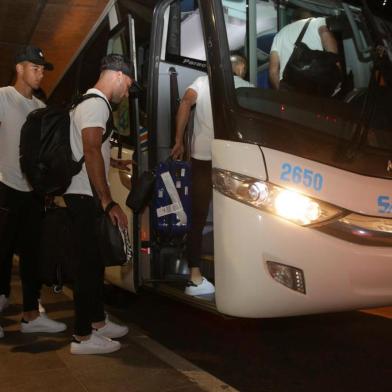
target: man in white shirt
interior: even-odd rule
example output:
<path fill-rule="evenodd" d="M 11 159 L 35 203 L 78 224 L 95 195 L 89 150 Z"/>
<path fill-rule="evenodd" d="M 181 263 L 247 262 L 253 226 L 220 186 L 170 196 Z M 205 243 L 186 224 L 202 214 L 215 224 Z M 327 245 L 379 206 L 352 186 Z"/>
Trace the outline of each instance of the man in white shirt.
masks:
<path fill-rule="evenodd" d="M 44 315 L 40 315 L 38 300 L 41 286 L 38 280 L 37 272 L 38 250 L 43 200 L 34 194 L 30 186 L 21 171 L 19 161 L 19 145 L 21 128 L 28 114 L 32 111 L 45 106 L 43 102 L 33 96 L 33 90 L 38 89 L 44 75 L 44 70 L 52 70 L 54 66 L 46 61 L 42 52 L 39 48 L 30 45 L 21 48 L 16 57 L 16 81 L 14 86 L 0 88 L 0 212 L 3 216 L 0 243 L 0 304 L 2 308 L 7 307 L 10 290 L 10 283 L 12 263 L 12 257 L 16 249 L 19 248 L 20 264 L 20 272 L 23 294 L 23 316 L 21 327 L 22 333 L 41 332 L 55 333 L 66 329 L 65 324 L 49 319 Z"/>
<path fill-rule="evenodd" d="M 120 343 L 110 339 L 122 337 L 128 333 L 128 327 L 118 325 L 110 321 L 104 311 L 103 298 L 104 274 L 104 264 L 99 251 L 99 239 L 96 231 L 96 219 L 102 210 L 111 218 L 113 224 L 128 228 L 127 217 L 119 205 L 112 200 L 108 179 L 109 164 L 125 169 L 132 161 L 111 161 L 109 137 L 102 143 L 103 136 L 106 131 L 111 109 L 109 102 L 120 103 L 122 99 L 128 97 L 128 91 L 134 80 L 133 64 L 122 55 L 112 54 L 102 58 L 100 77 L 95 86 L 86 92 L 96 94 L 101 97 L 87 99 L 77 106 L 70 114 L 70 138 L 72 150 L 75 160 L 79 160 L 84 156 L 85 160 L 81 172 L 74 176 L 64 198 L 72 220 L 76 254 L 75 259 L 74 294 L 75 318 L 75 332 L 71 347 L 71 354 L 103 354 L 113 352 L 121 348 Z M 91 184 L 94 188 L 97 200 L 94 200 Z"/>
<path fill-rule="evenodd" d="M 187 259 L 191 274 L 185 290 L 186 294 L 193 296 L 211 294 L 215 292 L 214 285 L 201 275 L 200 265 L 202 242 L 202 232 L 207 220 L 209 205 L 212 199 L 211 162 L 211 143 L 214 136 L 209 80 L 207 75 L 198 77 L 187 89 L 181 101 L 176 118 L 176 140 L 171 152 L 172 159 L 182 159 L 184 152 L 184 132 L 189 119 L 191 108 L 196 104 L 194 120 L 193 138 L 191 147 L 192 177 L 191 197 L 192 209 L 191 229 L 187 237 Z M 250 83 L 242 79 L 246 73 L 246 61 L 240 56 L 234 55 L 230 58 L 232 65 L 233 75 L 235 88 L 244 87 L 255 87 Z"/>
<path fill-rule="evenodd" d="M 235 88 L 246 87 L 255 87 L 253 84 L 248 81 L 244 79 L 247 73 L 247 64 L 246 59 L 242 56 L 235 54 L 230 56 L 230 59 L 232 67 Z"/>
<path fill-rule="evenodd" d="M 269 61 L 269 75 L 271 84 L 274 89 L 283 88 L 280 85 L 286 65 L 289 60 L 294 49 L 294 45 L 298 37 L 310 16 L 309 12 L 305 11 L 300 11 L 297 15 L 298 20 L 290 24 L 283 27 L 275 36 L 272 44 Z M 317 18 L 313 18 L 310 22 L 302 40 L 311 50 L 325 50 L 334 53 L 338 53 L 337 44 L 333 34 L 329 31 L 324 16 Z"/>

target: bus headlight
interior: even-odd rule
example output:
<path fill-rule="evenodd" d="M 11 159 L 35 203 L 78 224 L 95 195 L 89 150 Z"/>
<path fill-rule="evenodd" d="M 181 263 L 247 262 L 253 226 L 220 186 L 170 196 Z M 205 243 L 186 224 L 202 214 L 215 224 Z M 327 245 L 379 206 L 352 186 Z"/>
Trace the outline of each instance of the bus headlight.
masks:
<path fill-rule="evenodd" d="M 341 215 L 342 211 L 338 208 L 327 203 L 309 197 L 295 191 L 286 189 L 261 180 L 224 170 L 213 168 L 213 183 L 214 189 L 231 198 L 251 206 L 274 214 L 302 226 L 312 225 L 329 220 Z"/>
<path fill-rule="evenodd" d="M 309 224 L 318 221 L 321 215 L 321 209 L 319 203 L 305 196 L 290 190 L 280 190 L 277 194 L 274 203 L 275 210 L 278 216 L 303 224 Z"/>

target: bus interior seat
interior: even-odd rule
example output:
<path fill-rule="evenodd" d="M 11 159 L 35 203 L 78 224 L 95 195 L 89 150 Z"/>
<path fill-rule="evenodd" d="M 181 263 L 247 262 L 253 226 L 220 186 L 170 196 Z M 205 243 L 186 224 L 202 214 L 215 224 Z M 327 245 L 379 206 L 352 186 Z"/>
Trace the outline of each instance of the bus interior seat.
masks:
<path fill-rule="evenodd" d="M 271 48 L 276 32 L 272 32 L 258 37 L 257 40 L 257 53 L 258 59 L 264 62 L 258 67 L 257 76 L 257 87 L 265 89 L 271 88 L 269 81 L 269 63 L 268 59 Z"/>
<path fill-rule="evenodd" d="M 269 80 L 269 61 L 258 67 L 257 78 L 257 87 L 264 89 L 268 89 L 271 88 Z"/>
<path fill-rule="evenodd" d="M 265 53 L 270 53 L 271 48 L 273 41 L 274 38 L 276 34 L 276 32 L 272 32 L 272 33 L 265 34 L 258 37 L 257 40 L 257 48 L 261 50 Z"/>

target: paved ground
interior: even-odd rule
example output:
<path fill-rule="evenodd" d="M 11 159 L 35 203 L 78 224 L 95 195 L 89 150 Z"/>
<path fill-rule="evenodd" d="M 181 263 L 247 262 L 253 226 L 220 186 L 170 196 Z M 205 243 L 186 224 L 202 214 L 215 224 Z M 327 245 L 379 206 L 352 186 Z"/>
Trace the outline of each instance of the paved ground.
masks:
<path fill-rule="evenodd" d="M 43 301 L 51 317 L 68 323 L 69 332 L 57 335 L 24 335 L 19 332 L 20 309 L 19 284 L 14 279 L 12 303 L 0 320 L 6 331 L 6 337 L 0 340 L 0 392 L 94 391 L 186 392 L 209 391 L 280 392 L 385 392 L 392 392 L 392 309 L 376 309 L 370 313 L 356 312 L 267 320 L 252 320 L 228 318 L 206 312 L 149 292 L 136 296 L 111 288 L 107 290 L 108 309 L 115 317 L 131 327 L 130 335 L 121 340 L 124 348 L 117 353 L 101 356 L 72 356 L 69 352 L 73 314 L 71 300 L 67 294 L 53 295 L 50 290 L 44 290 Z"/>
<path fill-rule="evenodd" d="M 129 336 L 122 339 L 123 349 L 113 354 L 97 356 L 78 356 L 69 354 L 69 344 L 71 337 L 73 311 L 71 299 L 63 294 L 53 295 L 49 289 L 44 290 L 42 298 L 48 313 L 52 318 L 65 322 L 68 326 L 68 331 L 57 335 L 20 334 L 19 330 L 20 312 L 20 286 L 17 279 L 13 280 L 11 301 L 12 305 L 5 311 L 0 320 L 5 330 L 6 337 L 0 340 L 0 392 L 7 392 L 67 392 L 106 391 L 120 392 L 124 391 L 145 392 L 163 391 L 172 392 L 189 392 L 230 390 L 215 379 L 205 374 L 198 369 L 149 339 L 140 329 L 132 326 Z"/>
<path fill-rule="evenodd" d="M 196 309 L 166 298 L 149 293 L 145 293 L 137 298 L 123 294 L 123 300 L 117 297 L 117 302 L 124 305 L 113 312 L 124 320 L 130 320 L 142 328 L 150 337 L 241 392 L 392 392 L 392 329 L 391 308 L 372 310 L 372 314 L 360 312 L 349 312 L 301 317 L 257 320 L 228 318 Z M 109 295 L 108 299 L 116 303 L 116 295 Z"/>

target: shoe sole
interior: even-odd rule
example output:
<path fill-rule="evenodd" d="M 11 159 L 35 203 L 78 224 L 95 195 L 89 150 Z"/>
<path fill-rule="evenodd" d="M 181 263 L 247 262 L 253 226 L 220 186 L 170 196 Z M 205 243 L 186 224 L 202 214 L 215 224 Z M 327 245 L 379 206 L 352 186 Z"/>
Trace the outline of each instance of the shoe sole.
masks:
<path fill-rule="evenodd" d="M 62 329 L 52 330 L 45 330 L 37 328 L 37 329 L 26 330 L 22 329 L 20 330 L 22 334 L 23 333 L 59 333 L 64 331 L 68 328 L 65 327 L 60 328 Z"/>
<path fill-rule="evenodd" d="M 190 292 L 186 290 L 185 289 L 185 294 L 191 296 L 209 295 L 210 295 L 215 293 L 215 289 L 214 291 L 200 292 Z"/>
<path fill-rule="evenodd" d="M 85 348 L 78 350 L 79 346 L 79 343 L 76 349 L 73 348 L 72 343 L 71 346 L 70 353 L 74 355 L 92 355 L 107 354 L 112 353 L 118 351 L 121 347 L 121 345 L 104 349 L 92 349 L 94 348 L 87 349 Z"/>

